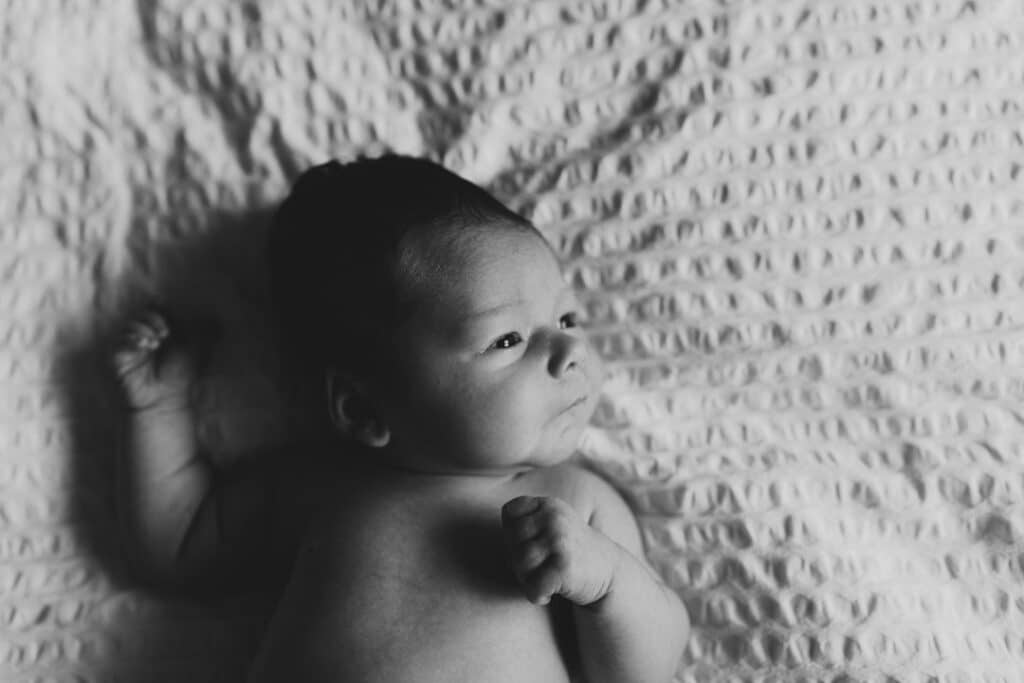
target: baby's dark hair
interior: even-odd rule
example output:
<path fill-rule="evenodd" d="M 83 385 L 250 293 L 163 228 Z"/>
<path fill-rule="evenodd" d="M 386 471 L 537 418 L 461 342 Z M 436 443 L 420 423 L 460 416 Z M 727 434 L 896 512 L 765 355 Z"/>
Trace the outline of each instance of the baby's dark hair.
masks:
<path fill-rule="evenodd" d="M 387 335 L 405 315 L 399 289 L 399 267 L 402 262 L 402 240 L 408 233 L 442 225 L 459 227 L 495 223 L 535 230 L 531 224 L 484 190 L 429 160 L 388 154 L 378 158 L 362 158 L 346 164 L 332 161 L 310 168 L 301 175 L 279 209 L 270 228 L 267 252 L 272 310 L 279 344 L 290 371 L 322 380 L 324 370 L 333 365 L 374 370 L 387 346 Z"/>

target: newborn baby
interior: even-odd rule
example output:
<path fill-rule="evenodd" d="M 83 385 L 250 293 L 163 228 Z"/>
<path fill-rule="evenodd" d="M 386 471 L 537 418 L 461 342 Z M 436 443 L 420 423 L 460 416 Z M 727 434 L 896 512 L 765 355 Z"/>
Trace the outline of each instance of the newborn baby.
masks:
<path fill-rule="evenodd" d="M 681 600 L 645 564 L 636 521 L 619 495 L 599 477 L 567 462 L 593 410 L 601 376 L 600 364 L 581 330 L 577 303 L 547 242 L 533 226 L 478 187 L 426 160 L 387 156 L 348 163 L 327 162 L 304 173 L 274 219 L 268 250 L 272 294 L 280 340 L 295 375 L 317 389 L 336 440 L 249 459 L 245 471 L 220 472 L 197 450 L 188 393 L 197 371 L 194 344 L 156 312 L 135 320 L 114 359 L 133 410 L 129 442 L 119 466 L 119 509 L 136 569 L 162 586 L 219 591 L 278 580 L 286 586 L 250 675 L 250 681 L 439 682 L 671 681 L 690 628 Z"/>

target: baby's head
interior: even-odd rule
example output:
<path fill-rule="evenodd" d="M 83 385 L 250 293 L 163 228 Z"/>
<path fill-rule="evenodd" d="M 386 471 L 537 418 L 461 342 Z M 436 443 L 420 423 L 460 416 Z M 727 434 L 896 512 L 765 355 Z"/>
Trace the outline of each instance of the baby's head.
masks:
<path fill-rule="evenodd" d="M 578 304 L 549 245 L 533 226 L 482 189 L 431 162 L 408 157 L 389 156 L 343 164 L 328 162 L 303 173 L 274 219 L 268 246 L 272 297 L 283 350 L 298 371 L 321 386 L 333 424 L 364 456 L 371 450 L 389 464 L 417 470 L 453 473 L 499 473 L 556 462 L 570 455 L 592 411 L 600 378 L 600 365 L 579 328 Z"/>

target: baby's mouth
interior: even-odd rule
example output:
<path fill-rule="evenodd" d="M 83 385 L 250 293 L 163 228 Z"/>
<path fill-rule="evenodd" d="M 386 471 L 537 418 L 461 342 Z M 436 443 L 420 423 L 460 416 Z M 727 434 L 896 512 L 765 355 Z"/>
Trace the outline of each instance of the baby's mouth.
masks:
<path fill-rule="evenodd" d="M 571 403 L 560 411 L 559 415 L 570 411 L 586 403 L 588 397 L 584 395 L 576 399 Z"/>

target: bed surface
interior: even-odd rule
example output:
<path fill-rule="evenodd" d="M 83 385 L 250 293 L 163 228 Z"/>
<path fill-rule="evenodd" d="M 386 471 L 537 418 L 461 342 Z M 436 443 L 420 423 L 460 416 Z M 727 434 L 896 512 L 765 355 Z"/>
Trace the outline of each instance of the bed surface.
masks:
<path fill-rule="evenodd" d="M 300 171 L 314 162 L 391 151 L 430 157 L 481 184 L 534 221 L 557 249 L 589 315 L 591 339 L 612 372 L 581 454 L 617 484 L 637 512 L 653 567 L 685 598 L 694 626 L 678 681 L 1024 681 L 1024 426 L 1024 153 L 1024 6 L 1017 0 L 722 0 L 717 2 L 418 0 L 391 2 L 97 2 L 10 2 L 0 9 L 0 616 L 0 681 L 239 681 L 268 607 L 259 596 L 204 603 L 154 597 L 122 574 L 113 515 L 112 476 L 124 412 L 103 358 L 115 319 L 140 301 L 159 296 L 190 318 L 216 321 L 222 332 L 205 390 L 204 438 L 225 460 L 288 435 L 278 390 L 270 380 L 259 256 L 267 215 Z"/>

